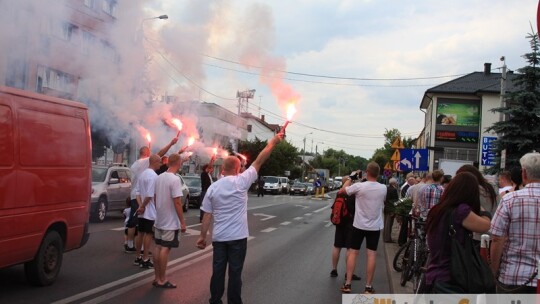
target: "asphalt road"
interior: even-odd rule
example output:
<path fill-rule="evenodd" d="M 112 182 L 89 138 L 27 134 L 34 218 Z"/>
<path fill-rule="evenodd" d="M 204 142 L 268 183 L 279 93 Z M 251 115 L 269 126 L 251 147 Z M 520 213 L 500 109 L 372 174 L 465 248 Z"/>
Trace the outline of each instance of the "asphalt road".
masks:
<path fill-rule="evenodd" d="M 27 284 L 22 265 L 0 270 L 0 303 L 208 303 L 212 248 L 198 250 L 195 245 L 200 229 L 198 222 L 198 210 L 191 208 L 187 214 L 188 232 L 182 236 L 180 248 L 172 249 L 168 269 L 169 280 L 178 285 L 178 289 L 159 289 L 152 286 L 153 270 L 144 270 L 131 265 L 136 255 L 123 253 L 123 220 L 120 214 L 111 216 L 103 223 L 90 225 L 90 241 L 85 247 L 65 254 L 61 272 L 54 286 L 36 288 Z M 283 195 L 279 196 L 266 195 L 263 199 L 249 194 L 248 215 L 250 235 L 246 260 L 243 275 L 243 303 L 341 303 L 341 293 L 338 288 L 343 284 L 344 266 L 344 251 L 341 258 L 338 278 L 330 278 L 331 261 L 334 227 L 329 221 L 331 200 L 318 200 L 306 197 Z M 374 284 L 377 293 L 390 293 L 383 247 L 380 241 L 377 259 L 377 266 Z M 362 249 L 357 265 L 357 274 L 365 278 L 365 250 Z M 353 283 L 353 293 L 362 293 L 365 280 Z"/>

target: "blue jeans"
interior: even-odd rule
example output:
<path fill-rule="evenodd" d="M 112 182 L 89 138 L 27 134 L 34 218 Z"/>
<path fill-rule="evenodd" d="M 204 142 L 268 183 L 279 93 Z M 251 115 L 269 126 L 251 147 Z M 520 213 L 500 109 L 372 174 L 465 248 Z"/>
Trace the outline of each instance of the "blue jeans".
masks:
<path fill-rule="evenodd" d="M 227 298 L 229 304 L 242 303 L 241 294 L 242 281 L 241 276 L 247 249 L 247 238 L 238 240 L 221 242 L 213 242 L 213 273 L 211 278 L 210 287 L 211 297 L 209 302 L 212 304 L 219 304 L 223 303 L 221 299 L 224 293 L 225 285 L 225 274 L 228 265 L 228 281 Z"/>

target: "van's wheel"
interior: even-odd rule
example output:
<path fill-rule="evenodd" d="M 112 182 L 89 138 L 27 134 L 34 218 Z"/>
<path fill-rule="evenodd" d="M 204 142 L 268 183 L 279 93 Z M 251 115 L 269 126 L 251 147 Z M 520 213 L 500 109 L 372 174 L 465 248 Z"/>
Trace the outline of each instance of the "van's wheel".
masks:
<path fill-rule="evenodd" d="M 27 280 L 33 285 L 42 286 L 51 285 L 55 280 L 60 270 L 62 262 L 64 247 L 63 241 L 60 235 L 57 231 L 51 230 L 44 237 L 36 255 L 32 261 L 25 263 L 24 267 Z"/>
<path fill-rule="evenodd" d="M 101 223 L 105 220 L 107 213 L 107 209 L 108 203 L 106 198 L 104 197 L 100 197 L 97 203 L 97 205 L 95 209 L 92 214 L 92 221 Z"/>

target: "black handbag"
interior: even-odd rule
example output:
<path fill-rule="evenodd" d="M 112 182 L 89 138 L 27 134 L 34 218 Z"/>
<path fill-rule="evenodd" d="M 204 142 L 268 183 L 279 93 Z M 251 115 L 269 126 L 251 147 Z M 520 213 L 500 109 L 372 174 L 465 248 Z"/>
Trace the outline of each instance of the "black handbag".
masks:
<path fill-rule="evenodd" d="M 451 273 L 452 283 L 460 287 L 466 293 L 472 294 L 485 293 L 496 293 L 496 287 L 493 275 L 489 266 L 481 257 L 478 250 L 475 250 L 472 236 L 470 231 L 465 230 L 465 237 L 463 246 L 455 236 L 456 232 L 453 223 L 453 216 L 454 210 L 449 215 L 449 233 L 451 245 Z"/>

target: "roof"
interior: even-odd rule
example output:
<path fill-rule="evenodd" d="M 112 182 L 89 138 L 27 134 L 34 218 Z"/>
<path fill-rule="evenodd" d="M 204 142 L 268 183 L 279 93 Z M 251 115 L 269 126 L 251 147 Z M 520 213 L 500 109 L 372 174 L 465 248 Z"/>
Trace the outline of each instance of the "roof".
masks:
<path fill-rule="evenodd" d="M 254 114 L 243 112 L 245 113 L 241 113 L 240 116 L 247 119 L 252 119 L 258 122 L 266 127 L 270 130 L 274 132 L 280 131 L 279 130 L 280 126 L 277 124 L 270 124 L 268 123 L 264 120 L 258 117 L 253 115 Z"/>
<path fill-rule="evenodd" d="M 501 73 L 491 73 L 487 74 L 483 72 L 474 72 L 471 73 L 426 90 L 421 103 L 420 108 L 425 109 L 427 108 L 431 99 L 430 97 L 436 94 L 455 94 L 478 95 L 486 94 L 487 93 L 500 94 L 501 86 Z M 512 72 L 507 73 L 506 92 L 513 92 L 517 90 L 517 87 L 515 86 L 513 80 L 519 75 Z"/>

